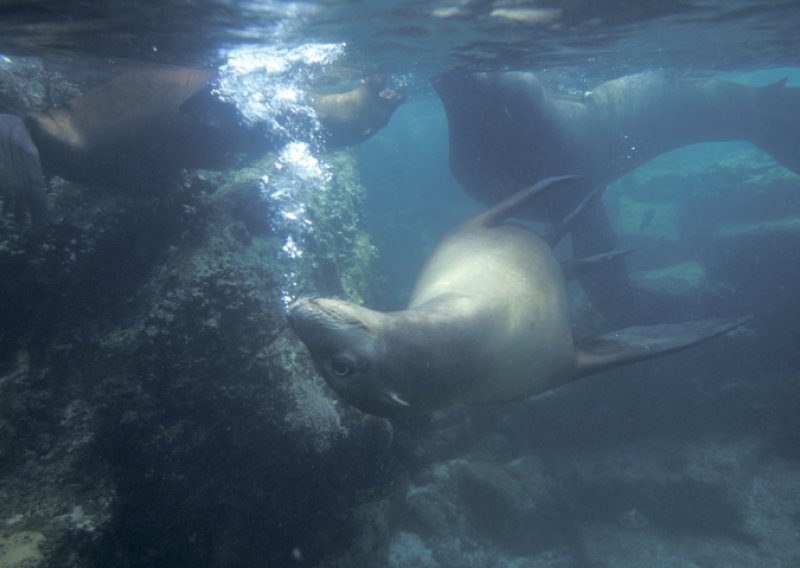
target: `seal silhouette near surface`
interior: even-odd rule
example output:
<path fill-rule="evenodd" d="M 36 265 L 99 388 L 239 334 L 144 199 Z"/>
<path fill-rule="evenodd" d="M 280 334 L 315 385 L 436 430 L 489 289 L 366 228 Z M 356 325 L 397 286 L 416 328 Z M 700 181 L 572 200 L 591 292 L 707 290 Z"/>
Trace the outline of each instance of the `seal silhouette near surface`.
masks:
<path fill-rule="evenodd" d="M 214 93 L 217 71 L 210 68 L 161 67 L 127 70 L 59 107 L 45 110 L 32 110 L 20 116 L 0 114 L 0 195 L 6 209 L 12 210 L 21 221 L 30 213 L 32 224 L 40 226 L 45 223 L 44 175 L 57 175 L 74 182 L 118 185 L 139 190 L 160 186 L 183 168 L 206 168 L 224 165 L 237 154 L 254 155 L 276 149 L 277 141 L 261 128 L 244 126 L 234 105 L 220 100 Z M 375 74 L 348 91 L 311 95 L 310 104 L 320 121 L 327 147 L 341 147 L 363 142 L 388 123 L 393 113 L 405 99 L 402 94 L 385 87 L 385 77 Z"/>
<path fill-rule="evenodd" d="M 508 198 L 453 230 L 439 245 L 423 269 L 406 310 L 384 313 L 340 300 L 325 298 L 303 298 L 291 305 L 288 316 L 291 327 L 307 347 L 320 374 L 341 397 L 366 413 L 387 417 L 426 413 L 458 403 L 475 404 L 518 400 L 540 393 L 602 370 L 684 349 L 743 324 L 748 318 L 706 320 L 676 324 L 626 328 L 601 336 L 579 347 L 573 339 L 564 273 L 551 249 L 579 218 L 575 213 L 540 236 L 523 227 L 503 222 L 536 199 L 576 177 L 572 176 L 548 178 Z M 579 267 L 616 258 L 615 253 L 572 262 L 566 266 L 571 277 Z"/>

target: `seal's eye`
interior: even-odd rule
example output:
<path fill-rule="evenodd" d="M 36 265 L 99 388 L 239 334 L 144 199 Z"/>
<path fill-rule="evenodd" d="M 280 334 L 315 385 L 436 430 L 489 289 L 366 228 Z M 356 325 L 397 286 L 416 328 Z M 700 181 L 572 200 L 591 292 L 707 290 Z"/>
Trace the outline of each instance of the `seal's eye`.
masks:
<path fill-rule="evenodd" d="M 342 361 L 333 360 L 331 363 L 331 369 L 334 375 L 338 377 L 343 378 L 351 374 L 352 370 L 351 366 L 346 363 Z"/>

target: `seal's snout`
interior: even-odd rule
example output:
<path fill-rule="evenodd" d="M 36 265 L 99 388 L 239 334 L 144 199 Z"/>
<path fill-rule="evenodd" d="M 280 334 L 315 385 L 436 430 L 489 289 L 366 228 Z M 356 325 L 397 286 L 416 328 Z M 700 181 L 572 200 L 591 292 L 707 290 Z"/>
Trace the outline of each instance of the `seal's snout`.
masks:
<path fill-rule="evenodd" d="M 313 303 L 313 298 L 301 298 L 289 305 L 286 316 L 288 322 L 291 328 L 297 333 L 299 332 L 302 327 L 304 322 L 308 320 L 309 312 L 314 309 L 311 304 Z"/>
<path fill-rule="evenodd" d="M 289 324 L 296 335 L 307 344 L 322 340 L 339 327 L 346 319 L 346 309 L 349 304 L 335 300 L 317 297 L 305 297 L 297 300 L 289 306 L 286 316 Z"/>

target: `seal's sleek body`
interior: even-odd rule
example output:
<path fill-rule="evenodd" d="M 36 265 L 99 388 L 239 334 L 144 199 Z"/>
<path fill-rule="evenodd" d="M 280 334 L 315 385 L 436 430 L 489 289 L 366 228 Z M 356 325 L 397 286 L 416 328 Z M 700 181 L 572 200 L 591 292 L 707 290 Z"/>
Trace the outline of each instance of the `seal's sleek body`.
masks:
<path fill-rule="evenodd" d="M 76 181 L 93 182 L 119 179 L 141 170 L 162 174 L 167 169 L 210 166 L 227 152 L 267 150 L 270 142 L 262 132 L 245 128 L 239 123 L 234 110 L 210 96 L 203 98 L 211 89 L 217 72 L 209 68 L 158 67 L 126 71 L 60 107 L 45 111 L 30 111 L 24 119 L 41 156 L 45 171 Z M 328 145 L 335 147 L 362 142 L 386 124 L 403 97 L 391 90 L 384 90 L 390 94 L 382 97 L 384 78 L 376 76 L 345 93 L 332 93 L 313 97 L 312 104 L 328 134 Z M 188 103 L 194 96 L 213 109 L 203 108 L 205 114 L 227 111 L 222 120 L 218 117 L 198 116 Z"/>
<path fill-rule="evenodd" d="M 610 182 L 665 152 L 692 143 L 743 139 L 751 142 L 800 175 L 800 88 L 786 88 L 782 81 L 762 89 L 715 79 L 672 78 L 654 71 L 610 80 L 581 95 L 570 95 L 550 88 L 532 72 L 485 72 L 481 73 L 453 73 L 440 77 L 433 83 L 446 109 L 450 138 L 450 166 L 457 180 L 471 195 L 490 206 L 542 178 L 569 171 L 581 176 L 585 187 L 593 188 Z M 557 195 L 552 203 L 539 202 L 519 212 L 519 216 L 552 223 L 570 209 L 575 193 Z"/>
<path fill-rule="evenodd" d="M 550 178 L 515 195 L 458 227 L 441 242 L 424 268 L 406 310 L 386 314 L 335 299 L 303 298 L 290 307 L 289 323 L 308 348 L 319 372 L 337 393 L 364 412 L 388 417 L 431 411 L 457 403 L 475 404 L 518 400 L 559 386 L 592 372 L 681 349 L 740 325 L 744 320 L 698 322 L 622 330 L 598 339 L 586 349 L 578 349 L 573 341 L 566 288 L 561 269 L 547 241 L 523 227 L 501 223 L 547 188 L 571 178 Z"/>
<path fill-rule="evenodd" d="M 235 108 L 212 94 L 216 71 L 209 68 L 153 67 L 128 70 L 57 108 L 26 113 L 21 119 L 10 115 L 0 115 L 0 198 L 22 218 L 28 209 L 35 225 L 43 224 L 44 197 L 42 172 L 82 183 L 109 183 L 138 189 L 158 186 L 183 168 L 213 167 L 221 165 L 233 154 L 255 154 L 273 149 L 275 143 L 261 129 L 245 127 L 241 124 Z M 386 124 L 405 97 L 390 89 L 385 89 L 383 76 L 373 76 L 350 91 L 312 96 L 311 104 L 321 121 L 330 148 L 363 142 Z"/>
<path fill-rule="evenodd" d="M 521 399 L 557 386 L 563 378 L 574 375 L 576 359 L 570 324 L 570 310 L 562 272 L 547 243 L 531 231 L 516 225 L 487 226 L 474 222 L 467 222 L 450 234 L 436 249 L 420 275 L 409 304 L 409 309 L 424 313 L 438 302 L 446 304 L 451 327 L 467 320 L 474 326 L 474 341 L 482 347 L 465 353 L 456 344 L 448 357 L 464 359 L 464 368 L 455 379 L 461 382 L 455 402 L 493 402 Z"/>
<path fill-rule="evenodd" d="M 609 183 L 668 150 L 693 143 L 742 139 L 751 142 L 800 175 L 800 88 L 785 88 L 783 81 L 761 89 L 712 78 L 671 77 L 652 71 L 608 81 L 581 95 L 568 94 L 549 87 L 532 72 L 454 73 L 441 76 L 434 84 L 447 113 L 450 143 L 449 152 L 451 169 L 458 182 L 475 198 L 490 206 L 539 179 L 568 171 L 582 176 L 583 191 Z M 627 279 L 622 258 L 582 280 L 596 307 L 618 323 L 634 312 L 621 299 L 627 298 Z M 572 234 L 573 252 L 577 257 L 593 255 L 616 247 L 616 238 L 601 202 L 597 201 Z M 519 216 L 550 223 L 562 217 L 582 195 L 580 191 L 562 193 L 519 211 Z"/>
<path fill-rule="evenodd" d="M 180 110 L 185 101 L 202 90 L 209 88 L 216 75 L 214 69 L 201 69 L 165 67 L 129 70 L 57 108 L 26 113 L 24 121 L 39 152 L 45 172 L 58 175 L 72 181 L 90 183 L 123 181 L 127 177 L 151 173 L 153 178 L 171 170 L 199 165 L 208 157 L 208 152 L 216 148 L 218 135 L 213 129 Z"/>

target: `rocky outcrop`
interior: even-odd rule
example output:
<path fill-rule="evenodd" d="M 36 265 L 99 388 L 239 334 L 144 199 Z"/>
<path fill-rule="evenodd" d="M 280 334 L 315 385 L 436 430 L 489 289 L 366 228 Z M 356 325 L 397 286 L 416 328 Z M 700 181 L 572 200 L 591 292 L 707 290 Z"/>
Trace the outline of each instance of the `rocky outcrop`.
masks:
<path fill-rule="evenodd" d="M 717 564 L 746 567 L 792 566 L 799 559 L 792 536 L 800 503 L 796 489 L 797 421 L 792 410 L 800 399 L 800 390 L 790 377 L 762 377 L 759 382 L 732 379 L 728 372 L 691 367 L 683 362 L 662 373 L 630 370 L 615 377 L 603 377 L 517 404 L 473 410 L 463 417 L 474 430 L 473 442 L 451 457 L 441 454 L 420 465 L 402 495 L 390 548 L 390 566 L 462 567 L 515 566 L 534 568 L 707 566 Z M 721 352 L 732 352 L 742 340 L 730 342 Z M 418 440 L 423 445 L 435 431 Z"/>
<path fill-rule="evenodd" d="M 329 188 L 308 205 L 315 224 L 302 258 L 280 255 L 285 236 L 271 230 L 269 201 L 261 197 L 258 179 L 272 166 L 269 158 L 252 168 L 223 173 L 199 172 L 178 185 L 147 195 L 126 194 L 106 188 L 93 189 L 57 182 L 49 195 L 53 221 L 44 234 L 32 234 L 4 219 L 0 239 L 0 382 L 1 520 L 0 556 L 43 566 L 159 566 L 328 565 L 366 565 L 383 551 L 387 524 L 390 431 L 338 402 L 313 371 L 301 345 L 285 329 L 283 296 L 288 289 L 346 296 L 358 301 L 368 295 L 373 247 L 359 227 L 359 205 L 364 193 L 348 154 L 331 156 L 333 177 Z"/>
<path fill-rule="evenodd" d="M 710 277 L 720 282 L 725 282 L 737 289 L 743 309 L 758 316 L 753 323 L 759 335 L 759 351 L 753 354 L 762 361 L 765 368 L 777 371 L 800 362 L 800 358 L 793 347 L 800 339 L 797 317 L 800 312 L 800 300 L 797 293 L 797 287 L 800 280 L 800 264 L 796 261 L 798 248 L 800 244 L 800 215 L 789 214 L 770 221 L 726 226 L 717 230 L 710 241 L 704 260 Z"/>

